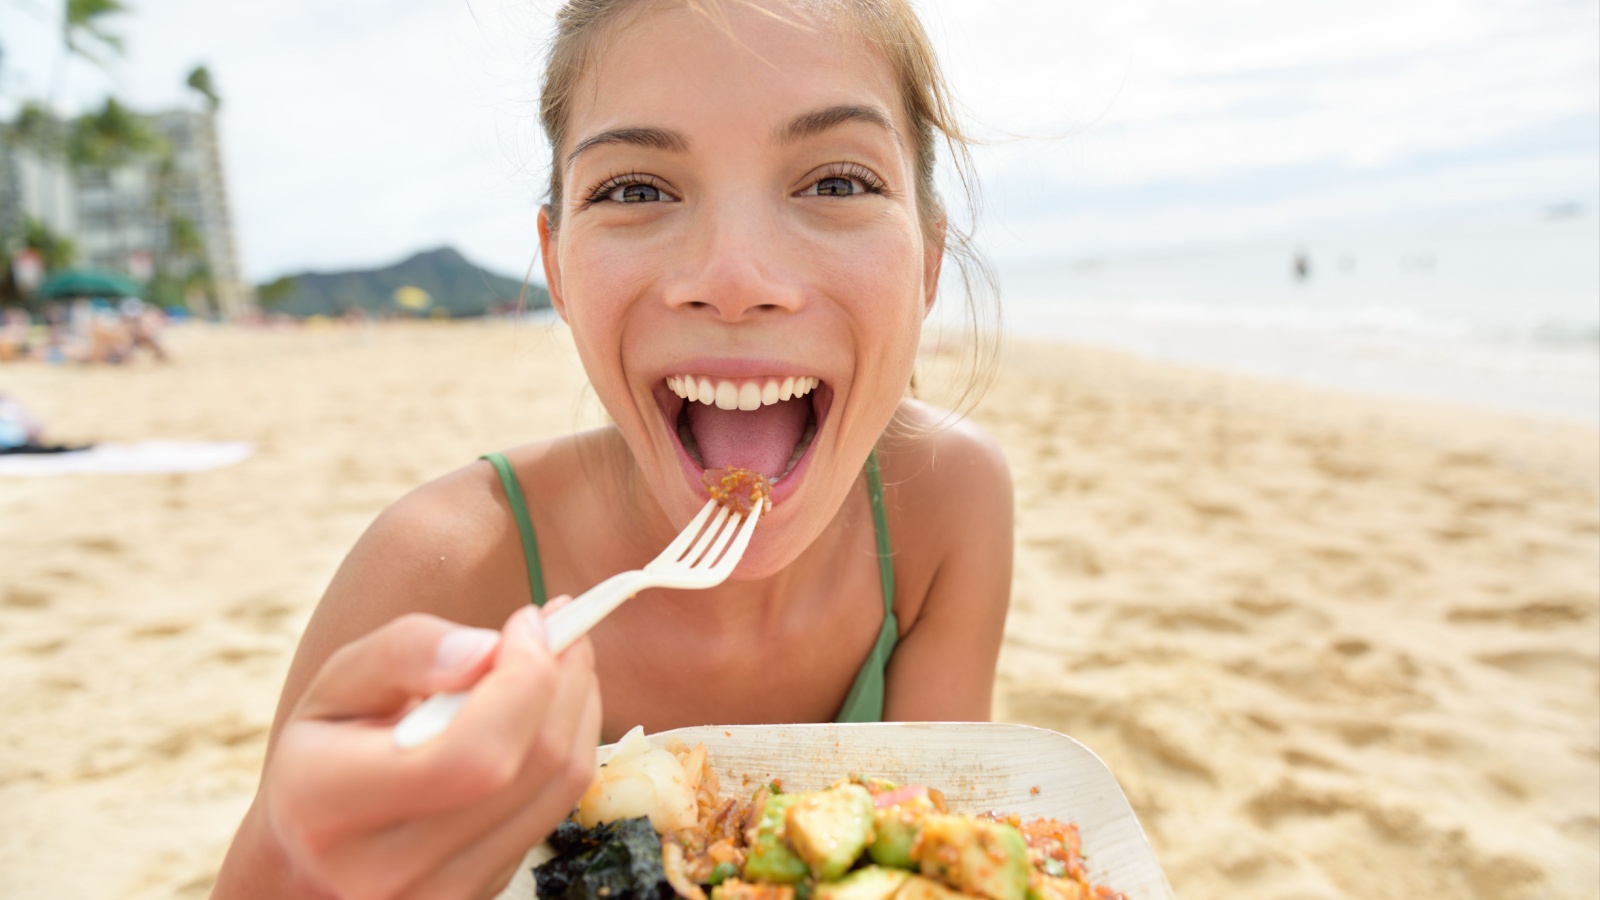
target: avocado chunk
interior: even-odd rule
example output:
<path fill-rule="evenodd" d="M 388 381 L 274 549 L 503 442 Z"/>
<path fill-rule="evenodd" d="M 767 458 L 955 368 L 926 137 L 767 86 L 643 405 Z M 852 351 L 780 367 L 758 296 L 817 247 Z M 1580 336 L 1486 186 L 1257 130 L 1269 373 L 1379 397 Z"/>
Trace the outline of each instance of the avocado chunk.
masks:
<path fill-rule="evenodd" d="M 807 862 L 818 881 L 830 881 L 836 879 L 850 868 L 872 839 L 874 812 L 872 796 L 861 784 L 842 783 L 821 791 L 804 795 L 788 809 L 786 817 L 787 839 L 799 856 Z"/>
<path fill-rule="evenodd" d="M 999 900 L 1025 900 L 1029 873 L 1026 842 L 1021 833 L 1010 825 L 962 816 L 935 814 L 923 818 L 911 851 L 923 874 L 963 891 Z"/>
<path fill-rule="evenodd" d="M 922 818 L 938 809 L 925 792 L 908 796 L 896 804 L 880 807 L 874 810 L 874 838 L 867 849 L 873 861 L 879 865 L 914 870 L 917 866 L 911 855 L 911 848 Z"/>
<path fill-rule="evenodd" d="M 868 866 L 850 873 L 838 881 L 819 883 L 814 891 L 813 900 L 889 900 L 912 876 L 908 872 L 876 866 Z"/>
<path fill-rule="evenodd" d="M 937 881 L 914 875 L 909 877 L 892 900 L 971 900 L 970 896 L 954 890 Z"/>
<path fill-rule="evenodd" d="M 800 794 L 774 794 L 767 798 L 758 821 L 755 839 L 750 845 L 743 869 L 743 876 L 747 881 L 771 883 L 792 884 L 802 881 L 810 874 L 809 866 L 791 848 L 785 839 L 786 825 L 786 814 L 789 808 L 806 795 Z"/>

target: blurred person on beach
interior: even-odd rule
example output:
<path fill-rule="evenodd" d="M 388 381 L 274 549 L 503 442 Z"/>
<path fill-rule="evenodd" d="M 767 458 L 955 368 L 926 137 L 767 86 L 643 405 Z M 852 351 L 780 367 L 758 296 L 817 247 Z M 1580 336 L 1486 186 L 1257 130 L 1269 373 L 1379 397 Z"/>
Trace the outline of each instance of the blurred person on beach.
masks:
<path fill-rule="evenodd" d="M 0 454 L 52 454 L 87 449 L 88 445 L 67 445 L 50 443 L 44 440 L 45 431 L 41 421 L 16 399 L 0 393 Z"/>
<path fill-rule="evenodd" d="M 19 307 L 6 307 L 0 314 L 0 362 L 13 362 L 28 358 L 31 352 L 32 317 L 26 310 Z"/>
<path fill-rule="evenodd" d="M 164 316 L 159 307 L 148 304 L 137 298 L 123 298 L 118 308 L 126 332 L 129 349 L 129 356 L 141 349 L 147 350 L 157 362 L 167 362 L 169 357 L 159 337 L 164 321 Z"/>
<path fill-rule="evenodd" d="M 613 423 L 599 430 L 507 450 L 420 488 L 385 511 L 350 552 L 307 627 L 283 690 L 257 795 L 230 847 L 213 896 L 486 896 L 507 882 L 525 853 L 565 818 L 593 776 L 595 746 L 639 725 L 651 732 L 694 724 L 987 719 L 1011 583 L 1013 502 L 1009 471 L 997 444 L 964 418 L 911 399 L 912 366 L 945 260 L 988 282 L 935 191 L 935 144 L 943 141 L 960 167 L 967 147 L 927 38 L 907 0 L 696 0 L 572 0 L 562 8 L 544 79 L 540 114 L 553 151 L 549 202 L 537 216 L 551 303 L 570 327 L 587 375 Z M 701 474 L 721 465 L 755 469 L 775 481 L 772 504 L 732 579 L 711 590 L 645 592 L 559 656 L 545 649 L 545 612 L 617 572 L 643 567 L 705 504 Z M 459 717 L 432 741 L 402 751 L 392 742 L 392 724 L 430 693 L 470 690 Z"/>
<path fill-rule="evenodd" d="M 137 298 L 129 297 L 120 300 L 114 308 L 107 305 L 95 304 L 87 318 L 87 341 L 79 362 L 119 365 L 132 362 L 140 350 L 147 350 L 159 363 L 168 361 L 167 353 L 158 339 L 159 323 L 155 320 L 161 314 Z"/>
<path fill-rule="evenodd" d="M 160 363 L 171 359 L 160 337 L 166 316 L 159 308 L 132 297 L 122 298 L 115 306 L 104 300 L 79 300 L 68 306 L 53 304 L 45 309 L 45 341 L 37 346 L 27 338 L 33 327 L 25 312 L 21 322 L 9 321 L 0 333 L 0 359 L 38 359 L 45 362 L 120 365 L 134 361 L 141 350 Z"/>

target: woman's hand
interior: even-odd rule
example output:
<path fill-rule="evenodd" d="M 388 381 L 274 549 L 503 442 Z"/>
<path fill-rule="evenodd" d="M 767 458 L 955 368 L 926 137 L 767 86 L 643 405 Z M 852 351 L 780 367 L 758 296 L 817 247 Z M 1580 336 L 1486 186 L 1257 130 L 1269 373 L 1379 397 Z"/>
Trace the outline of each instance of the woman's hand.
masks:
<path fill-rule="evenodd" d="M 295 886 L 349 898 L 478 897 L 501 883 L 527 850 L 554 829 L 592 780 L 600 725 L 600 700 L 589 642 L 581 640 L 557 658 L 547 651 L 540 611 L 530 608 L 514 613 L 501 631 L 461 627 L 421 613 L 404 616 L 335 652 L 316 675 L 283 728 L 266 767 L 258 797 L 224 865 L 214 897 L 275 893 L 256 879 L 264 868 L 280 868 L 274 882 L 291 872 Z M 435 693 L 470 689 L 468 701 L 448 728 L 424 745 L 403 750 L 394 746 L 392 727 L 413 700 Z"/>

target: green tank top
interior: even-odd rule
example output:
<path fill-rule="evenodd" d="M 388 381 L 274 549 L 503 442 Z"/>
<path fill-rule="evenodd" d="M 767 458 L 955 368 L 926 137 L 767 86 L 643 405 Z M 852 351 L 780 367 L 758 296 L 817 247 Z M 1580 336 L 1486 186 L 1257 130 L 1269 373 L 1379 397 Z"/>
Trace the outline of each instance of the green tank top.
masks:
<path fill-rule="evenodd" d="M 898 639 L 898 626 L 893 607 L 895 586 L 891 552 L 879 467 L 875 451 L 869 454 L 865 469 L 872 508 L 885 616 L 880 631 L 868 656 L 858 673 L 835 721 L 840 723 L 882 721 L 886 669 Z M 535 533 L 520 484 L 506 458 L 501 453 L 491 453 L 482 457 L 494 466 L 513 512 L 525 556 L 531 596 L 535 605 L 542 606 L 547 598 Z"/>

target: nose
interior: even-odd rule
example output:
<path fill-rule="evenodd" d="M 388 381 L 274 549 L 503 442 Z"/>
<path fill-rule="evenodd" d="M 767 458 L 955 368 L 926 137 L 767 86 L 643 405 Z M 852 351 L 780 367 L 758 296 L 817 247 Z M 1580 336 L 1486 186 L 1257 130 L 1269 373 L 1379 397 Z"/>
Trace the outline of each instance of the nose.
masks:
<path fill-rule="evenodd" d="M 678 274 L 669 282 L 663 295 L 672 310 L 709 315 L 731 324 L 757 316 L 799 311 L 805 298 L 803 273 L 789 253 L 793 242 L 780 234 L 779 214 L 742 204 L 708 205 L 681 252 Z"/>

